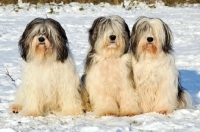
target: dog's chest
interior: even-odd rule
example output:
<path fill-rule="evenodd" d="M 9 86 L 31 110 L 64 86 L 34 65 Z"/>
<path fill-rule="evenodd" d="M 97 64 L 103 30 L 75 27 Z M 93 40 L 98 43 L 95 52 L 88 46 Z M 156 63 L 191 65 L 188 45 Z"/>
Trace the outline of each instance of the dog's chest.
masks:
<path fill-rule="evenodd" d="M 92 66 L 90 73 L 90 75 L 94 77 L 100 83 L 104 85 L 116 87 L 120 87 L 119 85 L 122 80 L 125 76 L 126 72 L 125 72 L 127 67 L 126 66 L 123 61 L 122 61 L 119 59 L 101 59 L 97 61 L 97 63 Z"/>
<path fill-rule="evenodd" d="M 162 70 L 161 72 L 160 69 L 160 68 L 157 63 L 149 62 L 138 62 L 134 67 L 134 77 L 136 85 L 140 85 L 142 87 L 149 87 L 147 88 L 154 87 L 152 88 L 158 87 L 159 83 L 161 79 Z"/>
<path fill-rule="evenodd" d="M 34 66 L 36 65 L 31 65 L 31 68 L 27 68 L 30 72 L 29 77 L 32 82 L 33 84 L 34 82 L 35 88 L 41 89 L 40 90 L 47 94 L 50 94 L 45 92 L 47 92 L 56 90 L 58 86 L 57 85 L 61 79 L 58 79 L 61 77 L 60 72 L 61 74 L 60 69 L 56 66 L 54 65 L 56 64 L 52 64 L 50 65 L 40 65 Z"/>

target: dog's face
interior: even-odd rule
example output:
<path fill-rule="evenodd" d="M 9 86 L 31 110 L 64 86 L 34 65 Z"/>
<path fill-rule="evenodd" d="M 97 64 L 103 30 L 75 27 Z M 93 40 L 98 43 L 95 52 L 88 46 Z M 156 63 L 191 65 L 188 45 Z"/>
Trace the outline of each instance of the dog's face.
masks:
<path fill-rule="evenodd" d="M 32 56 L 33 56 L 37 59 L 42 60 L 46 58 L 50 58 L 48 57 L 52 56 L 53 52 L 53 45 L 49 40 L 45 34 L 45 29 L 44 29 L 41 27 L 40 26 L 39 34 L 34 37 L 32 41 L 31 46 Z"/>
<path fill-rule="evenodd" d="M 68 42 L 66 34 L 64 30 L 58 22 L 54 20 L 49 18 L 45 19 L 41 18 L 36 18 L 28 24 L 18 43 L 21 55 L 22 58 L 26 61 L 37 60 L 41 61 L 49 59 L 64 62 L 65 58 L 66 60 L 68 56 Z"/>
<path fill-rule="evenodd" d="M 142 17 L 137 20 L 137 21 L 134 25 L 132 30 L 131 37 L 131 47 L 132 51 L 136 58 L 138 60 L 141 56 L 146 57 L 154 57 L 158 55 L 158 54 L 162 52 L 166 53 L 170 53 L 172 50 L 172 33 L 168 26 L 161 20 L 156 18 L 152 18 Z"/>
<path fill-rule="evenodd" d="M 129 47 L 130 32 L 128 27 L 124 20 L 124 19 L 118 16 L 113 16 L 109 17 L 100 17 L 96 19 L 93 23 L 91 28 L 89 31 L 89 41 L 92 48 L 97 54 L 102 55 L 106 57 L 118 57 L 123 54 L 127 52 Z"/>

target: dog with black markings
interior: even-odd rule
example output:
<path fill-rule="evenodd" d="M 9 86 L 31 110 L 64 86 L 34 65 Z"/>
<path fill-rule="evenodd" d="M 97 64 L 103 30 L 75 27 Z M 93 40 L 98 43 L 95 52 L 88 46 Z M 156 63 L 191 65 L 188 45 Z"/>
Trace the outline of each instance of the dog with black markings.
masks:
<path fill-rule="evenodd" d="M 23 33 L 18 43 L 21 56 L 25 62 L 22 79 L 22 82 L 16 94 L 14 102 L 10 107 L 11 111 L 14 113 L 18 113 L 23 116 L 42 116 L 52 112 L 58 112 L 62 115 L 78 115 L 83 113 L 82 102 L 80 92 L 80 79 L 77 72 L 72 55 L 68 47 L 68 40 L 65 31 L 60 24 L 60 23 L 53 19 L 49 18 L 44 19 L 42 18 L 36 18 L 29 23 Z"/>
<path fill-rule="evenodd" d="M 131 63 L 131 56 L 128 52 L 130 44 L 129 45 L 130 33 L 129 28 L 124 19 L 119 16 L 114 15 L 116 16 L 100 17 L 94 20 L 92 26 L 89 30 L 89 36 L 90 50 L 86 58 L 85 66 L 85 70 L 84 74 L 82 78 L 83 84 L 83 89 L 82 95 L 83 101 L 87 111 L 92 111 L 98 116 L 112 115 L 117 116 L 130 116 L 140 114 L 141 110 L 138 105 L 138 96 L 134 88 L 134 83 L 132 78 Z"/>
<path fill-rule="evenodd" d="M 180 77 L 179 72 L 175 65 L 175 60 L 173 56 L 173 52 L 172 45 L 173 36 L 171 31 L 168 25 L 160 19 L 158 18 L 139 17 L 136 22 L 133 26 L 131 36 L 132 63 L 134 75 L 134 80 L 136 87 L 138 93 L 141 101 L 140 103 L 143 113 L 150 112 L 157 112 L 163 114 L 167 114 L 172 112 L 177 109 L 191 107 L 192 105 L 192 101 L 189 93 L 185 91 L 182 87 L 180 83 Z"/>

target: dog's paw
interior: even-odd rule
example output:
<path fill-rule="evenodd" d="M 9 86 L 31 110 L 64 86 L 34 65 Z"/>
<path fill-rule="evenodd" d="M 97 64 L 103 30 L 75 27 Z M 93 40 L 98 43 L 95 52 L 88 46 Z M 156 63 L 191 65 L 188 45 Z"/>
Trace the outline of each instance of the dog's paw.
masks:
<path fill-rule="evenodd" d="M 160 114 L 166 115 L 173 112 L 170 110 L 161 110 L 157 112 Z"/>
<path fill-rule="evenodd" d="M 105 116 L 117 116 L 118 118 L 119 114 L 118 113 L 112 112 L 108 112 L 104 113 L 102 113 L 96 114 L 100 117 Z"/>
<path fill-rule="evenodd" d="M 85 112 L 82 110 L 72 110 L 74 111 L 70 110 L 72 111 L 67 110 L 63 110 L 59 113 L 64 116 L 73 115 L 75 116 L 83 114 Z"/>
<path fill-rule="evenodd" d="M 124 112 L 119 114 L 121 115 L 119 116 L 128 116 L 129 117 L 141 114 L 141 111 L 140 113 L 136 112 Z"/>
<path fill-rule="evenodd" d="M 22 116 L 31 116 L 34 117 L 41 116 L 43 115 L 39 112 L 33 111 L 21 111 L 20 114 Z"/>
<path fill-rule="evenodd" d="M 22 109 L 22 105 L 14 104 L 10 106 L 11 111 L 16 114 L 20 112 Z"/>
<path fill-rule="evenodd" d="M 120 112 L 120 116 L 130 116 L 128 117 L 133 116 L 137 115 L 142 114 L 142 110 L 138 107 L 125 107 L 122 109 L 121 107 Z"/>
<path fill-rule="evenodd" d="M 119 112 L 116 108 L 116 110 L 107 110 L 103 109 L 105 110 L 102 109 L 100 110 L 95 110 L 94 112 L 98 117 L 107 116 L 119 116 Z"/>

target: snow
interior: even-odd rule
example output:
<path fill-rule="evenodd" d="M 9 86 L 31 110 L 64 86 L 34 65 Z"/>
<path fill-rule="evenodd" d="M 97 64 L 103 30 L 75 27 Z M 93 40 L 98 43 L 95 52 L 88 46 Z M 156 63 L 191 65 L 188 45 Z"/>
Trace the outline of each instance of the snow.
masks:
<path fill-rule="evenodd" d="M 131 9 L 125 8 L 122 8 L 122 5 L 116 6 L 112 6 L 108 4 L 98 4 L 100 5 L 71 3 L 72 4 L 62 5 L 46 4 L 45 6 L 39 5 L 36 6 L 22 3 L 17 6 L 12 5 L 4 6 L 0 6 L 0 132 L 9 131 L 7 132 L 22 131 L 43 131 L 47 132 L 51 131 L 96 132 L 106 132 L 146 131 L 169 132 L 173 131 L 180 132 L 186 131 L 199 132 L 200 130 L 200 48 L 200 5 L 188 5 L 173 7 L 166 7 L 161 3 L 157 3 L 155 8 L 150 8 L 143 3 L 140 3 Z M 12 103 L 16 91 L 18 86 L 21 82 L 22 60 L 20 57 L 18 49 L 18 41 L 27 24 L 36 17 L 49 17 L 59 21 L 65 30 L 70 44 L 70 48 L 73 54 L 80 77 L 83 71 L 83 63 L 89 47 L 88 40 L 88 30 L 95 18 L 103 15 L 119 15 L 124 18 L 131 30 L 136 18 L 140 16 L 159 17 L 168 24 L 172 31 L 174 36 L 174 47 L 176 62 L 176 64 L 180 71 L 182 84 L 192 96 L 194 104 L 194 108 L 177 110 L 168 115 L 164 115 L 152 112 L 131 117 L 119 117 L 107 116 L 99 118 L 90 113 L 76 117 L 70 116 L 62 116 L 50 115 L 43 117 L 23 117 L 13 114 L 8 111 L 9 104 Z M 15 81 L 14 83 L 6 73 L 8 72 Z M 53 14 L 48 14 L 53 10 Z M 126 8 L 129 4 L 125 3 Z"/>

